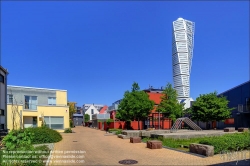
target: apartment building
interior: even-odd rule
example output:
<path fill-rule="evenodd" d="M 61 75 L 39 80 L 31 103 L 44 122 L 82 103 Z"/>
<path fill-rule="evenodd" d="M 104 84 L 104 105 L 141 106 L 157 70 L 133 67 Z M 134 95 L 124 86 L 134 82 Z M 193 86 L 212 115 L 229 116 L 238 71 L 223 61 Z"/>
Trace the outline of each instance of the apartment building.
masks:
<path fill-rule="evenodd" d="M 0 67 L 0 130 L 6 130 L 7 128 L 7 107 L 6 103 L 7 87 L 7 77 L 8 73 L 6 69 L 4 69 L 1 65 Z"/>
<path fill-rule="evenodd" d="M 50 128 L 55 130 L 62 131 L 66 128 L 69 128 L 69 107 L 67 104 L 67 90 L 52 89 L 42 88 L 29 87 L 19 86 L 7 86 L 7 112 L 8 110 L 7 125 L 8 129 L 12 129 L 20 127 L 22 128 L 33 127 L 37 127 L 41 126 L 43 121 L 45 121 L 46 125 Z"/>

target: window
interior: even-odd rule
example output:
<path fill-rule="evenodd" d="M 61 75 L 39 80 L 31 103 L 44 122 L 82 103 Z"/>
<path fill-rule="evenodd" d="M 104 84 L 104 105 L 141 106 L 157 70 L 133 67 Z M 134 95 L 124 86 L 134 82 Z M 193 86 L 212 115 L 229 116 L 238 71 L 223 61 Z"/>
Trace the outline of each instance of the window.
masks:
<path fill-rule="evenodd" d="M 45 122 L 47 127 L 48 127 L 52 129 L 64 129 L 64 117 L 50 116 L 45 116 L 44 119 Z"/>
<path fill-rule="evenodd" d="M 0 129 L 4 129 L 4 124 L 0 124 Z"/>
<path fill-rule="evenodd" d="M 91 110 L 91 114 L 94 114 L 94 110 L 92 108 Z"/>
<path fill-rule="evenodd" d="M 7 94 L 7 103 L 13 103 L 13 95 L 11 94 Z"/>
<path fill-rule="evenodd" d="M 4 113 L 4 110 L 0 109 L 0 117 L 2 115 L 3 117 Z"/>
<path fill-rule="evenodd" d="M 246 98 L 246 111 L 250 111 L 250 98 Z"/>
<path fill-rule="evenodd" d="M 54 97 L 48 97 L 48 105 L 56 105 L 56 98 Z"/>
<path fill-rule="evenodd" d="M 33 110 L 37 110 L 37 96 L 25 96 L 25 109 Z"/>
<path fill-rule="evenodd" d="M 0 82 L 4 83 L 4 77 L 1 73 L 0 76 Z"/>

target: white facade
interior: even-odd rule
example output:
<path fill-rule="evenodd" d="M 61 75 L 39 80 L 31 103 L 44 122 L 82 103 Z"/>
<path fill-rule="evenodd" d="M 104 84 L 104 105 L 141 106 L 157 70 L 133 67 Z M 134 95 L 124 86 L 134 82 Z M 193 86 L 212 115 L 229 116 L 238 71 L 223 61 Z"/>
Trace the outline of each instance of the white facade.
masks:
<path fill-rule="evenodd" d="M 97 114 L 99 114 L 99 110 L 94 106 L 96 105 L 90 104 L 86 104 L 82 106 L 84 107 L 83 108 L 85 112 L 85 114 L 91 115 L 90 116 L 90 120 L 92 120 L 92 115 Z"/>
<path fill-rule="evenodd" d="M 174 88 L 177 91 L 179 100 L 184 99 L 186 99 L 190 97 L 190 77 L 192 61 L 194 42 L 194 22 L 189 21 L 182 18 L 178 18 L 177 20 L 173 22 L 173 33 L 172 54 L 173 75 L 174 83 Z"/>

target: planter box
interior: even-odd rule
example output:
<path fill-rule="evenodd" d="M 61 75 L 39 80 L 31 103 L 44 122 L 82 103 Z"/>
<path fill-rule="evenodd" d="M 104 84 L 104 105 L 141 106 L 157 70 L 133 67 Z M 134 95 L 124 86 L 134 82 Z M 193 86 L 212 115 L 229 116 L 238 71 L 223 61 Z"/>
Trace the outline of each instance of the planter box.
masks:
<path fill-rule="evenodd" d="M 249 130 L 250 129 L 246 128 L 240 127 L 242 128 L 238 128 L 238 132 L 242 132 L 249 131 Z"/>
<path fill-rule="evenodd" d="M 141 137 L 130 137 L 130 143 L 141 143 Z"/>
<path fill-rule="evenodd" d="M 151 141 L 147 141 L 147 148 L 154 149 L 161 149 L 162 147 L 162 142 L 157 140 L 149 140 Z"/>
<path fill-rule="evenodd" d="M 235 128 L 233 127 L 226 127 L 228 128 L 224 128 L 224 132 L 234 132 L 235 130 Z"/>

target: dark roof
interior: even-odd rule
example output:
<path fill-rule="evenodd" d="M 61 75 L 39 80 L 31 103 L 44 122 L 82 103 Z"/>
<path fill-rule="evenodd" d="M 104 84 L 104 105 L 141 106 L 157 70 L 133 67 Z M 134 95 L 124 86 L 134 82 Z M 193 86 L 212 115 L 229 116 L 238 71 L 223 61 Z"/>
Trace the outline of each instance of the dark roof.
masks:
<path fill-rule="evenodd" d="M 0 68 L 3 72 L 4 71 L 7 75 L 8 73 L 7 69 L 3 68 L 0 64 Z"/>
<path fill-rule="evenodd" d="M 84 115 L 82 114 L 73 114 L 73 117 L 77 117 L 75 116 L 81 117 Z"/>
<path fill-rule="evenodd" d="M 145 89 L 142 91 L 149 92 L 163 92 L 163 89 L 159 89 L 149 88 L 150 89 Z"/>
<path fill-rule="evenodd" d="M 219 97 L 220 95 L 232 90 L 244 85 L 249 83 L 250 85 L 250 80 L 248 81 L 243 83 L 230 89 L 219 94 L 218 95 Z"/>

